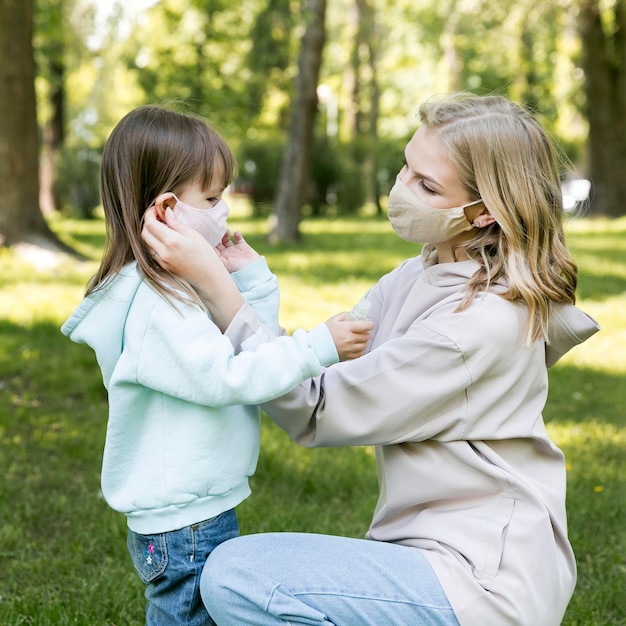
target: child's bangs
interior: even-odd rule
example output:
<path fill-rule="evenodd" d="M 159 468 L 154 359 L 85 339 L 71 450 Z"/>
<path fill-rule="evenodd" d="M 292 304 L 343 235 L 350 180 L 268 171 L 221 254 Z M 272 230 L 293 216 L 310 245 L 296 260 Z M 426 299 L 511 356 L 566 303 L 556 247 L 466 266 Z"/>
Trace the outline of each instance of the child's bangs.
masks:
<path fill-rule="evenodd" d="M 226 186 L 231 183 L 236 174 L 236 163 L 232 153 L 222 138 L 208 129 L 203 129 L 194 145 L 191 149 L 194 153 L 194 162 L 195 166 L 194 177 L 204 189 L 209 189 L 215 183 L 219 182 Z"/>

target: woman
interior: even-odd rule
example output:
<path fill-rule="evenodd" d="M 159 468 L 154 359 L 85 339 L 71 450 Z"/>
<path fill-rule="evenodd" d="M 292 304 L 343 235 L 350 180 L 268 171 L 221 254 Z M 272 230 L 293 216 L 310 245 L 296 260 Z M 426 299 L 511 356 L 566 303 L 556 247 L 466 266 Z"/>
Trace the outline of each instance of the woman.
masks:
<path fill-rule="evenodd" d="M 596 323 L 575 307 L 576 269 L 564 245 L 558 160 L 545 132 L 531 115 L 503 97 L 458 95 L 426 103 L 419 109 L 422 124 L 404 150 L 406 161 L 389 196 L 389 221 L 400 237 L 427 244 L 419 257 L 408 260 L 378 282 L 367 295 L 374 328 L 367 353 L 359 359 L 334 365 L 263 408 L 294 440 L 309 447 L 375 445 L 381 494 L 366 540 L 295 533 L 271 533 L 237 538 L 220 545 L 208 560 L 201 584 L 204 603 L 218 625 L 253 624 L 395 625 L 558 626 L 575 586 L 575 559 L 567 537 L 565 502 L 565 464 L 563 454 L 549 439 L 541 416 L 548 394 L 547 366 L 598 330 Z M 167 267 L 203 291 L 209 289 L 213 280 L 203 268 L 208 251 L 170 218 L 170 230 L 149 217 L 143 237 Z M 237 349 L 260 325 L 254 314 L 242 307 L 225 332 Z"/>

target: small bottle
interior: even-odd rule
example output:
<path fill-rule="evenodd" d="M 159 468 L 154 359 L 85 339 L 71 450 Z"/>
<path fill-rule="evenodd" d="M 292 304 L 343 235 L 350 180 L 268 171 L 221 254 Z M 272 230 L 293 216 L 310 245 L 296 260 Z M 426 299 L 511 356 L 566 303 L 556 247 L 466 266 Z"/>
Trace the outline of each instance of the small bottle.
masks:
<path fill-rule="evenodd" d="M 348 313 L 346 317 L 346 321 L 362 321 L 369 320 L 368 314 L 371 304 L 366 298 L 362 298 L 359 302 L 356 303 L 352 310 Z"/>

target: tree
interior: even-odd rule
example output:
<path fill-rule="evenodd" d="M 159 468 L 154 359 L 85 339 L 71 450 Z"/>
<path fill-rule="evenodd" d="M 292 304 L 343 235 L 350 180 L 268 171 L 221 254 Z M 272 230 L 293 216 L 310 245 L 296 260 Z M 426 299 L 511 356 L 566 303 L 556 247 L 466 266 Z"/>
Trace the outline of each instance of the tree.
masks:
<path fill-rule="evenodd" d="M 26 242 L 66 249 L 57 239 L 48 227 L 39 208 L 38 189 L 38 136 L 34 80 L 35 74 L 32 42 L 33 22 L 33 0 L 0 0 L 0 75 L 1 88 L 0 93 L 0 194 L 0 245 L 8 246 L 22 242 Z"/>
<path fill-rule="evenodd" d="M 378 123 L 380 99 L 380 89 L 377 63 L 379 55 L 381 37 L 376 22 L 376 10 L 371 0 L 356 0 L 354 13 L 355 33 L 351 58 L 352 87 L 351 92 L 350 124 L 352 137 L 352 157 L 361 170 L 362 178 L 365 188 L 365 197 L 376 206 L 377 213 L 382 213 L 378 175 Z"/>
<path fill-rule="evenodd" d="M 142 20 L 135 19 L 134 26 L 126 41 L 121 45 L 127 66 L 144 94 L 144 102 L 176 103 L 180 107 L 206 117 L 230 142 L 245 129 L 250 120 L 249 94 L 247 88 L 251 72 L 241 65 L 247 53 L 254 12 L 249 7 L 250 2 L 231 3 L 226 0 L 162 0 L 146 10 Z"/>
<path fill-rule="evenodd" d="M 593 183 L 592 211 L 597 213 L 615 216 L 623 215 L 626 211 L 626 178 L 623 173 L 626 159 L 626 9 L 623 0 L 614 0 L 612 12 L 608 7 L 603 14 L 603 4 L 598 0 L 581 0 L 579 18 L 583 52 L 583 67 L 585 72 L 587 105 L 586 110 L 589 126 L 589 143 L 590 177 Z"/>
<path fill-rule="evenodd" d="M 66 71 L 64 55 L 65 51 L 64 35 L 66 28 L 64 21 L 64 0 L 38 1 L 35 19 L 40 36 L 44 30 L 46 35 L 40 37 L 42 41 L 38 51 L 39 75 L 46 75 L 48 86 L 48 100 L 50 108 L 50 114 L 43 127 L 40 161 L 40 191 L 39 195 L 41 209 L 44 214 L 50 214 L 60 207 L 55 192 L 55 172 L 65 137 L 65 75 Z"/>
<path fill-rule="evenodd" d="M 317 87 L 325 38 L 325 22 L 326 0 L 307 0 L 304 12 L 307 22 L 299 54 L 298 75 L 296 82 L 296 92 L 292 110 L 288 139 L 283 155 L 274 210 L 274 221 L 269 237 L 270 242 L 287 241 L 297 241 L 300 236 L 299 229 L 302 202 L 305 195 L 308 179 L 314 126 L 317 109 Z"/>

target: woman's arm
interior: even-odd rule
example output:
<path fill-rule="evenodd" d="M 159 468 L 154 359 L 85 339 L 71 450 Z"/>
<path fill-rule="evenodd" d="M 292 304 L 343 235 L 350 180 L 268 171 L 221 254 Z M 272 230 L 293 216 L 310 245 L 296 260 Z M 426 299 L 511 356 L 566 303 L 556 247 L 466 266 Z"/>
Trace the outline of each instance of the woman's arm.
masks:
<path fill-rule="evenodd" d="M 147 246 L 155 252 L 155 258 L 163 268 L 186 279 L 196 290 L 206 305 L 215 323 L 224 333 L 243 305 L 244 300 L 216 251 L 212 249 L 203 237 L 177 220 L 170 209 L 164 212 L 165 224 L 158 219 L 155 207 L 146 210 L 142 237 Z M 326 322 L 341 360 L 357 358 L 365 351 L 373 324 L 368 321 L 346 322 L 344 313 L 331 318 Z"/>
<path fill-rule="evenodd" d="M 181 224 L 173 215 L 172 210 L 168 208 L 164 213 L 165 225 L 157 216 L 156 204 L 145 212 L 142 238 L 147 246 L 152 250 L 155 260 L 165 269 L 178 276 L 184 277 L 194 287 L 209 310 L 214 322 L 222 332 L 227 328 L 236 313 L 244 305 L 244 300 L 218 254 L 204 239 L 199 233 Z"/>

